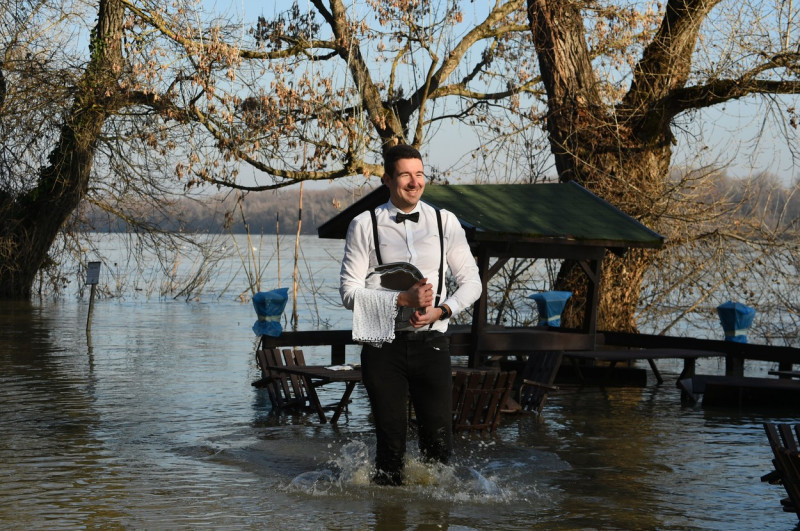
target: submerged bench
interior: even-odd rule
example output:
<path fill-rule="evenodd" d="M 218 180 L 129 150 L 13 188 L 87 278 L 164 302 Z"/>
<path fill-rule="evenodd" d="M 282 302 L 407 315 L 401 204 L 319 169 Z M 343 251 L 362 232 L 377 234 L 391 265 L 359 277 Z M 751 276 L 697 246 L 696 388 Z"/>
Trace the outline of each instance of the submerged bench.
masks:
<path fill-rule="evenodd" d="M 568 351 L 563 354 L 574 363 L 579 360 L 603 361 L 609 363 L 609 372 L 613 371 L 617 363 L 646 360 L 659 384 L 663 383 L 663 378 L 656 364 L 657 359 L 684 359 L 684 367 L 679 379 L 690 376 L 694 373 L 696 358 L 718 356 L 722 354 L 714 352 L 690 349 L 666 348 L 632 348 L 630 349 L 573 351 Z"/>
<path fill-rule="evenodd" d="M 761 480 L 773 484 L 782 484 L 789 497 L 781 499 L 782 509 L 786 512 L 794 512 L 800 520 L 800 451 L 798 443 L 800 439 L 800 424 L 792 426 L 787 424 L 775 424 L 765 423 L 764 428 L 774 456 L 773 462 L 775 470 L 762 476 Z"/>
<path fill-rule="evenodd" d="M 488 433 L 496 430 L 499 424 L 504 406 L 508 400 L 516 375 L 516 371 L 479 370 L 462 368 L 454 370 L 453 391 L 453 429 L 455 433 L 466 431 L 484 433 Z"/>

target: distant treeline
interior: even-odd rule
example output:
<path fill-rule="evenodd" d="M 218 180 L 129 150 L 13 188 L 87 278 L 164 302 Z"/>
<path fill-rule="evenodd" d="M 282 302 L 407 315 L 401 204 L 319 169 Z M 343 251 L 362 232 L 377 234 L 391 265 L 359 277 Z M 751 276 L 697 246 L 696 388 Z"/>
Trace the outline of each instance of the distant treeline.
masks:
<path fill-rule="evenodd" d="M 183 198 L 169 208 L 169 216 L 154 212 L 149 218 L 146 214 L 142 220 L 145 224 L 169 231 L 200 232 L 217 233 L 224 232 L 245 233 L 248 229 L 251 234 L 296 234 L 300 210 L 300 189 L 285 190 L 247 193 L 239 202 L 233 193 L 203 198 Z M 349 190 L 339 186 L 332 186 L 322 190 L 304 190 L 303 195 L 301 233 L 306 234 L 316 234 L 318 227 L 370 191 L 370 188 Z M 111 218 L 105 213 L 91 210 L 88 215 L 88 225 L 92 230 L 102 232 L 122 232 L 130 230 L 129 224 L 118 218 Z"/>
<path fill-rule="evenodd" d="M 692 201 L 698 205 L 716 205 L 715 211 L 719 212 L 730 211 L 730 222 L 741 221 L 752 227 L 759 226 L 769 231 L 797 231 L 800 222 L 800 183 L 796 180 L 792 183 L 784 182 L 776 175 L 769 173 L 762 173 L 746 178 L 734 178 L 722 173 L 717 173 L 707 176 L 702 176 L 702 172 L 697 171 L 685 174 L 682 188 L 687 191 L 685 198 L 693 196 Z M 677 182 L 679 177 L 673 177 Z"/>
<path fill-rule="evenodd" d="M 273 191 L 247 193 L 239 204 L 235 193 L 201 198 L 184 198 L 160 212 L 143 217 L 146 224 L 170 231 L 219 233 L 224 232 L 245 233 L 249 228 L 250 234 L 293 234 L 297 231 L 300 191 L 296 188 Z M 800 196 L 795 185 L 787 185 L 773 175 L 764 174 L 748 179 L 737 179 L 721 174 L 703 177 L 704 186 L 696 186 L 697 178 L 689 177 L 683 187 L 694 189 L 694 202 L 707 205 L 716 204 L 723 210 L 728 206 L 738 205 L 730 210 L 736 218 L 749 220 L 773 228 L 796 228 L 800 217 Z M 315 234 L 319 226 L 372 190 L 368 187 L 350 188 L 333 185 L 325 189 L 305 189 L 303 194 L 302 217 L 302 234 Z M 88 226 L 91 230 L 103 232 L 123 232 L 131 229 L 126 222 L 100 211 L 89 211 Z M 136 208 L 140 217 L 145 208 Z M 675 183 L 680 179 L 674 176 Z"/>

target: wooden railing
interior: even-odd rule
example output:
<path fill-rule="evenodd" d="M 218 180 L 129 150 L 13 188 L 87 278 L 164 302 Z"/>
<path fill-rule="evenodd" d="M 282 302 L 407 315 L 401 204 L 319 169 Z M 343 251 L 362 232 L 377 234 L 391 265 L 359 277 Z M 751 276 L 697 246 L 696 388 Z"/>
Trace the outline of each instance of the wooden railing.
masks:
<path fill-rule="evenodd" d="M 447 333 L 451 342 L 451 356 L 467 356 L 471 367 L 478 367 L 485 358 L 492 355 L 511 355 L 541 350 L 588 351 L 625 348 L 636 349 L 674 349 L 679 355 L 681 350 L 701 351 L 703 357 L 724 357 L 726 361 L 726 376 L 743 376 L 744 360 L 755 360 L 777 362 L 780 370 L 792 370 L 794 364 L 800 364 L 800 348 L 682 337 L 614 332 L 600 332 L 593 334 L 572 330 L 543 327 L 515 328 L 489 328 L 483 331 L 477 342 L 477 349 L 469 326 L 451 326 Z M 341 364 L 345 362 L 345 351 L 347 346 L 356 344 L 352 339 L 352 330 L 318 330 L 314 331 L 287 331 L 277 338 L 263 336 L 261 340 L 263 348 L 313 346 L 331 346 L 331 364 Z M 642 360 L 648 356 L 642 353 Z"/>
<path fill-rule="evenodd" d="M 490 328 L 485 330 L 478 341 L 477 356 L 471 331 L 469 326 L 451 326 L 447 333 L 450 339 L 450 350 L 453 357 L 469 357 L 469 366 L 478 367 L 484 358 L 491 355 L 510 355 L 526 353 L 537 350 L 588 350 L 594 347 L 595 336 L 591 334 L 536 327 L 532 328 Z M 354 344 L 351 330 L 324 330 L 320 331 L 285 331 L 278 337 L 261 336 L 262 348 L 313 346 L 331 345 L 331 364 L 344 364 L 346 347 Z"/>
<path fill-rule="evenodd" d="M 726 361 L 726 376 L 743 376 L 745 360 L 755 360 L 779 363 L 779 370 L 791 371 L 794 364 L 800 364 L 800 348 L 784 346 L 767 345 L 695 338 L 614 332 L 601 332 L 598 338 L 598 343 L 615 348 L 622 347 L 647 349 L 652 348 L 666 348 L 707 351 L 709 357 L 724 357 Z"/>

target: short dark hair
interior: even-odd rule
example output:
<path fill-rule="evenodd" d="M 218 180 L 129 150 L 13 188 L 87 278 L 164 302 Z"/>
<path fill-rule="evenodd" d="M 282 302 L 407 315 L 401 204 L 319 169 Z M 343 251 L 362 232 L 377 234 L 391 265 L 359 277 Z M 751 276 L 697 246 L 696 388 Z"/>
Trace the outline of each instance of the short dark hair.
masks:
<path fill-rule="evenodd" d="M 397 161 L 403 159 L 417 159 L 422 160 L 422 156 L 418 150 L 411 146 L 406 144 L 398 144 L 387 149 L 384 153 L 384 175 L 391 177 L 393 177 Z"/>

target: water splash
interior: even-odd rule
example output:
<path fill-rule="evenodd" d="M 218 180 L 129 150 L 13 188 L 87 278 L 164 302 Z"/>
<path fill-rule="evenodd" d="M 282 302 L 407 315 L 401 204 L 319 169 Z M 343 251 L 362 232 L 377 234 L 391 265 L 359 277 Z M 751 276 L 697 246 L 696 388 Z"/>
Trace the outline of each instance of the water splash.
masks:
<path fill-rule="evenodd" d="M 338 493 L 344 490 L 349 486 L 365 486 L 370 484 L 370 479 L 374 471 L 371 462 L 369 451 L 365 443 L 361 441 L 351 441 L 344 445 L 340 450 L 339 454 L 326 463 L 326 468 L 302 473 L 293 479 L 289 486 L 289 490 L 299 491 L 309 494 L 327 494 L 334 490 Z"/>
<path fill-rule="evenodd" d="M 290 485 L 290 490 L 299 491 L 314 495 L 327 493 L 340 482 L 331 471 L 325 470 L 313 471 L 303 473 L 293 479 Z"/>
<path fill-rule="evenodd" d="M 353 485 L 362 486 L 370 484 L 370 479 L 374 472 L 369 450 L 363 441 L 351 441 L 343 446 L 340 451 L 340 455 L 331 462 L 339 471 L 340 480 L 343 485 Z"/>
<path fill-rule="evenodd" d="M 364 441 L 349 441 L 341 447 L 338 454 L 328 461 L 323 468 L 298 475 L 289 483 L 288 490 L 311 495 L 337 495 L 365 489 L 395 490 L 400 495 L 417 495 L 442 501 L 480 503 L 509 503 L 520 500 L 520 485 L 502 485 L 498 475 L 485 475 L 472 464 L 447 465 L 425 462 L 412 455 L 406 456 L 404 485 L 400 487 L 381 487 L 370 483 L 375 471 L 370 450 Z M 487 470 L 492 471 L 491 465 Z"/>
<path fill-rule="evenodd" d="M 500 485 L 497 479 L 487 477 L 472 466 L 431 464 L 412 459 L 406 463 L 406 486 L 436 500 L 478 503 L 502 503 L 517 498 L 513 487 Z"/>
<path fill-rule="evenodd" d="M 501 497 L 505 494 L 503 491 L 494 480 L 489 479 L 473 468 L 468 468 L 467 470 L 471 476 L 471 480 L 474 485 L 477 492 L 483 493 L 489 496 L 497 497 Z"/>

